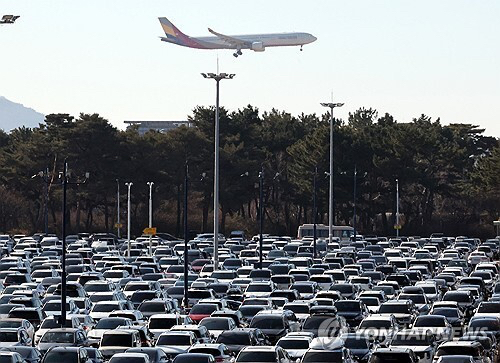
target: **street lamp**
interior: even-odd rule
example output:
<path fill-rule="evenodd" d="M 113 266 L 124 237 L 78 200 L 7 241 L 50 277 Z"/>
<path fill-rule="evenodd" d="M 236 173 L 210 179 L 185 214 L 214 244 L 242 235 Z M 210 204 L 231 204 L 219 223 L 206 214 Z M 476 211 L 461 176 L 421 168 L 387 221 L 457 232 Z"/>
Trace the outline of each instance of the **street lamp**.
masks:
<path fill-rule="evenodd" d="M 201 73 L 202 76 L 207 79 L 214 79 L 216 82 L 216 101 L 215 124 L 215 146 L 214 179 L 214 270 L 218 270 L 218 264 L 219 260 L 218 255 L 218 244 L 219 222 L 219 84 L 222 79 L 232 79 L 236 74 L 218 73 L 220 74 L 210 73 Z"/>
<path fill-rule="evenodd" d="M 133 184 L 132 182 L 129 182 L 124 184 L 128 187 L 127 204 L 127 254 L 128 258 L 130 258 L 131 250 L 131 188 Z"/>
<path fill-rule="evenodd" d="M 329 185 L 329 244 L 333 243 L 332 242 L 333 234 L 333 227 L 335 222 L 334 217 L 335 213 L 334 208 L 334 154 L 334 128 L 333 109 L 337 107 L 342 107 L 345 103 L 321 103 L 322 106 L 330 108 L 331 115 L 330 120 L 330 162 Z"/>
<path fill-rule="evenodd" d="M 15 21 L 21 16 L 7 15 L 3 15 L 1 19 L 0 20 L 0 24 L 11 24 L 15 23 Z"/>
<path fill-rule="evenodd" d="M 152 228 L 153 224 L 152 223 L 152 190 L 154 183 L 155 182 L 147 182 L 147 184 L 149 187 L 149 220 L 148 227 L 151 228 Z M 150 234 L 149 237 L 149 251 L 150 257 L 152 254 L 152 234 Z"/>
<path fill-rule="evenodd" d="M 263 191 L 264 173 L 264 169 L 262 165 L 258 176 L 259 178 L 259 268 L 262 269 L 263 267 L 263 223 L 264 219 L 263 210 Z"/>
<path fill-rule="evenodd" d="M 316 165 L 314 170 L 313 181 L 313 257 L 316 258 L 317 252 L 317 247 L 316 249 L 317 243 L 317 208 L 316 204 L 317 184 L 317 165 Z"/>
<path fill-rule="evenodd" d="M 79 181 L 73 182 L 68 182 L 68 176 L 69 178 L 67 159 L 65 159 L 63 172 L 59 174 L 60 179 L 62 179 L 63 193 L 62 227 L 62 265 L 61 288 L 61 311 L 60 324 L 63 329 L 66 325 L 66 300 L 67 296 L 66 287 L 67 283 L 66 264 L 66 214 L 67 185 L 74 185 L 85 184 L 88 180 L 90 176 L 89 172 L 85 172 L 85 179 Z"/>
<path fill-rule="evenodd" d="M 189 305 L 188 290 L 188 244 L 189 240 L 188 233 L 188 177 L 188 165 L 187 160 L 185 164 L 184 187 L 184 301 L 183 301 L 185 309 L 188 309 Z"/>
<path fill-rule="evenodd" d="M 149 223 L 148 227 L 151 228 L 152 228 L 152 190 L 154 183 L 155 182 L 147 182 L 147 184 L 149 187 Z"/>
<path fill-rule="evenodd" d="M 48 235 L 48 209 L 49 189 L 49 185 L 50 181 L 49 176 L 49 169 L 48 167 L 44 170 L 39 172 L 31 177 L 33 179 L 37 177 L 41 178 L 44 184 L 44 231 L 45 235 Z"/>
<path fill-rule="evenodd" d="M 356 200 L 357 174 L 357 168 L 355 164 L 354 168 L 353 193 L 353 222 L 354 238 L 354 242 L 358 241 L 357 240 L 357 236 L 356 221 L 357 217 L 356 212 Z"/>
<path fill-rule="evenodd" d="M 400 230 L 399 217 L 399 181 L 398 179 L 394 180 L 396 181 L 396 235 L 399 239 L 399 228 Z"/>
<path fill-rule="evenodd" d="M 121 238 L 120 234 L 121 234 L 120 215 L 120 186 L 119 179 L 116 179 L 117 185 L 117 225 L 116 223 L 117 231 L 117 237 L 120 238 Z"/>

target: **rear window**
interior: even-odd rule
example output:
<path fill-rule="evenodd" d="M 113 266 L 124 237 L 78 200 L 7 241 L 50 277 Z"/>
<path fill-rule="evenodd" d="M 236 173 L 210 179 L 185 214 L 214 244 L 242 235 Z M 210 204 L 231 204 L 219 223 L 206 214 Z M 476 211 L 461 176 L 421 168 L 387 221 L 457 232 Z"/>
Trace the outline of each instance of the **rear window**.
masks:
<path fill-rule="evenodd" d="M 320 352 L 308 352 L 306 353 L 301 361 L 305 363 L 308 362 L 342 362 L 343 360 L 343 355 L 341 351 L 337 352 L 338 351 L 324 351 Z"/>

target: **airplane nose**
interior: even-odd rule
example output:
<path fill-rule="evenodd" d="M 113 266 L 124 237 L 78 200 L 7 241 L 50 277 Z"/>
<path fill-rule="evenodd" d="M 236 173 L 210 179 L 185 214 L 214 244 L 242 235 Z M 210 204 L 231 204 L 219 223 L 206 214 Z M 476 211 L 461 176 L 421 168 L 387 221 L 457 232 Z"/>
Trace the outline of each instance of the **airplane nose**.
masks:
<path fill-rule="evenodd" d="M 315 36 L 311 35 L 310 36 L 310 41 L 311 43 L 317 40 L 317 38 Z"/>

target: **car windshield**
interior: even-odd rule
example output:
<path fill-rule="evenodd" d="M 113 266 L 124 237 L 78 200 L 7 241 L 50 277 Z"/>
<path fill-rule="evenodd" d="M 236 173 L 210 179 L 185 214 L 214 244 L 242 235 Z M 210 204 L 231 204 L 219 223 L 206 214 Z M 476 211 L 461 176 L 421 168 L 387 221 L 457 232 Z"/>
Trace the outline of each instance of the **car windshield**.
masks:
<path fill-rule="evenodd" d="M 335 304 L 335 308 L 336 307 L 338 311 L 347 312 L 357 312 L 361 311 L 359 302 L 339 301 L 338 300 Z"/>
<path fill-rule="evenodd" d="M 190 314 L 206 314 L 208 315 L 212 313 L 217 310 L 218 310 L 218 306 L 214 304 L 197 304 L 191 309 Z"/>
<path fill-rule="evenodd" d="M 363 320 L 359 327 L 362 328 L 376 328 L 376 329 L 380 328 L 384 328 L 388 329 L 391 328 L 391 324 L 390 320 L 378 320 L 371 319 L 367 320 Z"/>
<path fill-rule="evenodd" d="M 309 347 L 309 341 L 305 339 L 283 339 L 279 341 L 277 345 L 285 349 L 295 350 L 296 349 L 308 349 Z"/>
<path fill-rule="evenodd" d="M 101 346 L 132 346 L 132 335 L 128 334 L 106 334 L 102 337 L 101 342 Z"/>
<path fill-rule="evenodd" d="M 459 317 L 458 311 L 457 309 L 447 308 L 438 308 L 440 309 L 435 309 L 433 310 L 433 314 L 437 315 L 441 315 L 447 317 Z"/>
<path fill-rule="evenodd" d="M 177 324 L 177 322 L 175 318 L 150 318 L 149 323 L 149 329 L 169 329 L 175 325 Z"/>
<path fill-rule="evenodd" d="M 166 310 L 165 304 L 162 302 L 145 302 L 139 307 L 139 311 L 144 312 L 165 312 Z"/>
<path fill-rule="evenodd" d="M 274 363 L 277 361 L 275 352 L 271 352 L 267 351 L 263 352 L 246 352 L 242 351 L 238 356 L 238 362 L 251 362 Z"/>
<path fill-rule="evenodd" d="M 252 320 L 251 325 L 252 328 L 267 329 L 284 329 L 284 323 L 281 317 L 263 316 L 257 316 Z"/>
<path fill-rule="evenodd" d="M 313 363 L 314 362 L 342 362 L 343 360 L 343 356 L 342 351 L 331 351 L 311 352 L 311 351 L 306 353 L 301 361 L 305 363 L 309 362 Z"/>
<path fill-rule="evenodd" d="M 124 319 L 118 318 L 107 318 L 99 320 L 99 321 L 95 327 L 95 329 L 114 329 L 121 325 L 126 325 L 126 321 Z"/>
<path fill-rule="evenodd" d="M 329 289 L 331 290 L 340 291 L 338 292 L 345 293 L 352 293 L 353 291 L 353 285 L 343 284 L 341 285 L 331 285 L 333 286 Z"/>
<path fill-rule="evenodd" d="M 119 309 L 119 305 L 117 304 L 96 304 L 92 310 L 94 312 L 112 312 L 113 310 L 117 310 Z"/>
<path fill-rule="evenodd" d="M 344 340 L 344 346 L 349 349 L 369 349 L 369 341 L 366 339 L 359 337 L 361 338 L 357 338 L 351 337 L 353 338 L 348 338 Z"/>
<path fill-rule="evenodd" d="M 229 321 L 226 319 L 206 319 L 199 324 L 203 326 L 204 326 L 209 330 L 228 330 L 229 328 Z"/>
<path fill-rule="evenodd" d="M 145 363 L 145 361 L 144 357 L 128 356 L 126 357 L 112 357 L 109 361 L 109 363 Z"/>
<path fill-rule="evenodd" d="M 472 328 L 484 328 L 489 331 L 500 331 L 500 325 L 498 320 L 496 319 L 489 319 L 477 318 L 479 319 L 474 319 L 470 321 L 469 327 Z"/>
<path fill-rule="evenodd" d="M 16 342 L 18 341 L 18 337 L 17 332 L 0 332 L 0 342 Z"/>
<path fill-rule="evenodd" d="M 476 356 L 476 357 L 480 355 L 479 349 L 472 347 L 457 345 L 459 346 L 452 346 L 440 347 L 437 352 L 436 355 L 437 357 L 445 355 L 461 355 Z"/>
<path fill-rule="evenodd" d="M 109 286 L 106 284 L 86 284 L 84 287 L 84 289 L 88 292 L 104 292 L 109 291 Z"/>
<path fill-rule="evenodd" d="M 17 328 L 21 326 L 22 322 L 21 320 L 0 320 L 0 328 Z"/>
<path fill-rule="evenodd" d="M 266 284 L 253 284 L 249 285 L 246 291 L 249 292 L 271 292 L 272 290 L 271 286 Z"/>
<path fill-rule="evenodd" d="M 225 332 L 218 336 L 217 343 L 222 343 L 228 345 L 249 345 L 251 344 L 250 337 L 248 333 L 235 333 L 228 331 L 230 332 Z"/>
<path fill-rule="evenodd" d="M 62 363 L 60 362 L 69 363 L 79 363 L 78 354 L 76 351 L 49 351 L 44 357 L 44 363 Z"/>
<path fill-rule="evenodd" d="M 414 325 L 416 327 L 445 327 L 446 325 L 446 320 L 440 317 L 430 316 L 421 316 L 419 317 L 418 317 Z"/>
<path fill-rule="evenodd" d="M 156 344 L 158 345 L 173 346 L 191 346 L 192 344 L 191 339 L 189 335 L 163 335 L 161 336 L 160 336 Z"/>
<path fill-rule="evenodd" d="M 379 313 L 405 313 L 403 314 L 409 313 L 408 309 L 408 305 L 404 304 L 382 304 L 379 309 Z"/>
<path fill-rule="evenodd" d="M 284 309 L 289 310 L 295 313 L 300 314 L 308 314 L 309 312 L 309 306 L 306 304 L 296 304 L 288 305 L 288 304 L 284 306 Z"/>
<path fill-rule="evenodd" d="M 404 334 L 399 335 L 399 334 L 392 340 L 391 345 L 398 346 L 428 346 L 432 344 L 432 342 L 430 336 L 422 335 L 408 335 Z"/>
<path fill-rule="evenodd" d="M 481 304 L 478 310 L 478 313 L 500 313 L 500 303 L 485 303 Z"/>
<path fill-rule="evenodd" d="M 41 339 L 41 342 L 48 343 L 74 343 L 75 338 L 75 334 L 72 332 L 53 332 L 49 331 L 45 333 Z"/>
<path fill-rule="evenodd" d="M 408 353 L 379 353 L 375 352 L 372 356 L 370 360 L 370 363 L 413 363 L 414 361 Z"/>

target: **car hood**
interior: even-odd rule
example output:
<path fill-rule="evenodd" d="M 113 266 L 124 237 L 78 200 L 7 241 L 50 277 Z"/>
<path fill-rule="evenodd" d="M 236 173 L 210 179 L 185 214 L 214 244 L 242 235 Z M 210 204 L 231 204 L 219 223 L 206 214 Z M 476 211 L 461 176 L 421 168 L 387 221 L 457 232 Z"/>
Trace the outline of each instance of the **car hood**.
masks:
<path fill-rule="evenodd" d="M 308 350 L 306 349 L 286 349 L 286 351 L 293 359 L 302 358 L 305 353 Z"/>

